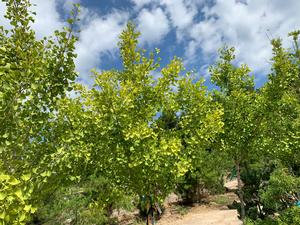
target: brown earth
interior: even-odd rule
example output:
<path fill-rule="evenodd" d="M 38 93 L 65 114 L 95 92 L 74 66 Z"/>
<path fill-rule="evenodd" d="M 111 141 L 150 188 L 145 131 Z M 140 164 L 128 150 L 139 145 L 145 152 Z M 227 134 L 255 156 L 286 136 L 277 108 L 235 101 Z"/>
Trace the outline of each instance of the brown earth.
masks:
<path fill-rule="evenodd" d="M 239 225 L 243 223 L 238 219 L 238 215 L 236 210 L 229 210 L 225 203 L 225 202 L 230 204 L 230 199 L 236 200 L 236 196 L 231 193 L 222 195 L 222 201 L 225 199 L 224 203 L 219 203 L 211 202 L 206 205 L 196 205 L 190 208 L 185 215 L 181 215 L 179 211 L 171 211 L 169 207 L 166 212 L 158 223 L 158 225 Z"/>
<path fill-rule="evenodd" d="M 192 206 L 183 206 L 178 204 L 179 200 L 175 194 L 171 194 L 165 203 L 165 211 L 162 217 L 158 222 L 157 225 L 241 225 L 242 223 L 238 218 L 238 214 L 236 210 L 231 210 L 226 207 L 234 202 L 232 201 L 238 201 L 238 198 L 234 192 L 233 192 L 236 188 L 237 184 L 236 179 L 232 181 L 226 182 L 225 186 L 229 192 L 219 195 L 209 196 L 206 200 L 207 203 L 199 204 L 195 204 Z M 120 224 L 124 225 L 135 224 L 133 225 L 142 224 L 146 224 L 143 222 L 132 221 L 136 218 L 138 212 L 134 212 L 128 219 L 123 218 L 123 220 Z"/>
<path fill-rule="evenodd" d="M 182 208 L 181 210 L 172 209 L 172 203 L 166 208 L 166 212 L 158 223 L 158 225 L 241 225 L 242 223 L 238 218 L 238 214 L 236 210 L 231 210 L 226 206 L 234 201 L 238 201 L 237 196 L 231 191 L 235 190 L 237 185 L 236 179 L 233 181 L 228 181 L 225 185 L 231 192 L 226 193 L 222 195 L 209 196 L 208 200 L 209 204 L 201 205 L 196 205 L 188 209 L 187 208 L 187 212 L 182 212 Z M 172 198 L 174 199 L 174 195 Z M 183 213 L 187 213 L 183 215 Z"/>

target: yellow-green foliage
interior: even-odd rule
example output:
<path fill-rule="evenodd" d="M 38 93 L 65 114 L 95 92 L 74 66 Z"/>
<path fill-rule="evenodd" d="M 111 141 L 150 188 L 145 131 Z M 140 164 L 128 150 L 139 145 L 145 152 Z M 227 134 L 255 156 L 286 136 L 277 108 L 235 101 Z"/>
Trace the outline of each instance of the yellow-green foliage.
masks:
<path fill-rule="evenodd" d="M 34 32 L 30 26 L 34 21 L 30 10 L 31 4 L 29 0 L 2 0 L 7 7 L 5 16 L 11 24 L 8 30 L 0 26 L 0 172 L 1 176 L 0 181 L 0 217 L 2 224 L 23 224 L 35 210 L 32 205 L 35 200 L 41 200 L 48 191 L 56 188 L 55 182 L 66 177 L 59 175 L 54 155 L 59 150 L 58 141 L 53 138 L 54 117 L 57 110 L 57 103 L 66 93 L 67 89 L 71 90 L 71 83 L 76 78 L 74 59 L 74 46 L 76 39 L 70 28 L 55 32 L 55 37 L 37 40 Z M 57 175 L 54 179 L 47 179 L 53 174 Z M 35 170 L 34 177 L 29 175 Z M 47 182 L 51 180 L 51 184 Z"/>
<path fill-rule="evenodd" d="M 30 201 L 31 195 L 33 191 L 32 183 L 30 181 L 31 176 L 28 174 L 22 176 L 21 179 L 17 179 L 14 177 L 6 174 L 0 173 L 0 225 L 11 224 L 21 225 L 25 223 L 36 210 L 37 209 L 31 205 Z"/>
<path fill-rule="evenodd" d="M 211 96 L 207 96 L 203 81 L 195 82 L 189 74 L 185 74 L 181 59 L 175 58 L 164 68 L 160 68 L 157 59 L 158 51 L 146 54 L 145 50 L 139 48 L 137 40 L 139 35 L 133 24 L 128 24 L 127 28 L 121 34 L 119 43 L 123 67 L 120 71 L 112 70 L 99 73 L 95 72 L 95 86 L 90 90 L 81 89 L 81 101 L 84 105 L 84 119 L 81 124 L 88 124 L 85 130 L 86 136 L 93 137 L 91 149 L 91 155 L 94 166 L 100 169 L 110 177 L 126 186 L 128 190 L 140 195 L 153 195 L 164 197 L 174 188 L 178 177 L 182 176 L 192 167 L 196 164 L 195 160 L 199 154 L 216 135 L 223 130 L 221 119 L 223 112 L 220 106 L 214 102 Z M 182 112 L 180 116 L 179 129 L 163 129 L 158 122 L 161 115 L 167 113 L 174 115 L 178 112 Z M 161 76 L 156 82 L 151 73 L 156 70 L 160 70 Z M 184 147 L 182 143 L 183 135 L 188 146 Z M 173 91 L 175 87 L 179 91 Z"/>

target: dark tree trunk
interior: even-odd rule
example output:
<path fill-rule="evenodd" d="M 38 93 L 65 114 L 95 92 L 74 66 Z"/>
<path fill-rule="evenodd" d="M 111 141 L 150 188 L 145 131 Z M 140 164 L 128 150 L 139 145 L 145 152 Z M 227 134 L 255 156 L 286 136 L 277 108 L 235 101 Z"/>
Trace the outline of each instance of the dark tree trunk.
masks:
<path fill-rule="evenodd" d="M 243 223 L 244 225 L 245 213 L 245 205 L 243 196 L 242 187 L 242 183 L 240 173 L 240 162 L 238 161 L 236 161 L 237 178 L 238 186 L 238 195 L 240 202 L 241 208 L 241 212 L 240 216 Z"/>

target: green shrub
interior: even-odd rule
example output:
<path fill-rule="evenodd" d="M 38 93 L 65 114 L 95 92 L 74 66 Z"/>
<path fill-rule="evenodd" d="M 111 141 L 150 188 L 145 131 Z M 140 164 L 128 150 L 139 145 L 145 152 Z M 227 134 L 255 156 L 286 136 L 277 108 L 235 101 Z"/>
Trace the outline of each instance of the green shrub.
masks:
<path fill-rule="evenodd" d="M 126 195 L 123 191 L 113 186 L 109 180 L 103 177 L 94 176 L 94 175 L 76 185 L 58 190 L 51 196 L 49 196 L 48 200 L 41 206 L 36 215 L 36 220 L 49 225 L 60 224 L 69 224 L 73 223 L 86 225 L 93 224 L 103 224 L 114 223 L 115 219 L 111 217 L 113 210 L 121 209 L 132 210 L 134 206 L 131 196 Z"/>
<path fill-rule="evenodd" d="M 259 219 L 255 221 L 248 218 L 246 221 L 246 225 L 296 225 L 300 224 L 300 207 L 294 206 L 292 207 L 287 209 L 282 212 L 279 216 L 267 217 L 264 219 Z"/>
<path fill-rule="evenodd" d="M 201 154 L 202 159 L 197 166 L 192 170 L 188 171 L 178 182 L 176 191 L 182 198 L 185 202 L 189 203 L 196 202 L 200 202 L 208 193 L 211 194 L 224 193 L 225 190 L 224 185 L 224 172 L 227 166 L 227 160 L 224 160 L 224 155 L 209 150 L 206 151 Z"/>
<path fill-rule="evenodd" d="M 295 225 L 300 224 L 300 207 L 295 206 L 286 210 L 279 216 L 278 220 L 278 224 L 281 225 Z"/>
<path fill-rule="evenodd" d="M 260 190 L 260 196 L 263 203 L 265 207 L 269 208 L 275 211 L 281 211 L 293 205 L 299 198 L 300 182 L 300 178 L 292 175 L 287 169 L 276 169 L 272 174 L 266 188 Z"/>
<path fill-rule="evenodd" d="M 269 180 L 266 185 L 259 190 L 259 195 L 261 202 L 263 206 L 264 216 L 257 220 L 248 222 L 248 224 L 263 225 L 293 225 L 300 224 L 300 207 L 294 206 L 295 202 L 299 200 L 300 178 L 295 176 L 291 174 L 289 170 L 285 168 L 279 168 L 273 171 Z M 248 212 L 248 216 L 253 219 L 257 218 L 253 218 Z"/>
<path fill-rule="evenodd" d="M 245 164 L 241 173 L 241 178 L 244 184 L 242 190 L 244 195 L 245 209 L 247 217 L 252 219 L 263 218 L 265 214 L 269 214 L 269 209 L 264 205 L 262 208 L 262 203 L 259 197 L 259 190 L 265 186 L 270 178 L 270 176 L 274 169 L 274 164 L 270 162 L 267 163 L 258 161 L 254 163 L 247 163 Z"/>

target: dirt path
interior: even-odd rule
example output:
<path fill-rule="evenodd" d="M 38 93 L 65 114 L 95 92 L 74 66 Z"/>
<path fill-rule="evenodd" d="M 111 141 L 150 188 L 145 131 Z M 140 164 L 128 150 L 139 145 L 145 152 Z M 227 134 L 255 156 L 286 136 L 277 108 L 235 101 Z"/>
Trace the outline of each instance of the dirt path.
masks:
<path fill-rule="evenodd" d="M 240 220 L 238 220 L 236 210 L 223 210 L 211 208 L 212 207 L 198 206 L 200 207 L 196 207 L 189 211 L 187 215 L 186 215 L 181 218 L 163 218 L 159 221 L 158 225 L 238 225 L 242 224 Z"/>
<path fill-rule="evenodd" d="M 158 222 L 157 225 L 241 225 L 242 223 L 238 218 L 238 214 L 236 210 L 232 210 L 228 209 L 227 205 L 231 205 L 234 201 L 238 201 L 238 197 L 234 193 L 235 188 L 236 190 L 237 182 L 235 181 L 230 181 L 225 184 L 229 192 L 221 195 L 209 196 L 207 200 L 208 204 L 203 204 L 195 205 L 190 207 L 184 206 L 178 204 L 178 197 L 174 194 L 170 195 L 165 204 L 165 211 L 162 217 Z M 144 224 L 146 222 L 141 220 L 137 221 L 138 215 L 138 210 L 129 214 L 124 214 L 124 218 L 120 222 L 119 224 L 123 225 Z M 119 214 L 119 219 L 121 217 Z"/>
<path fill-rule="evenodd" d="M 200 205 L 192 207 L 183 213 L 182 208 L 178 210 L 178 209 L 170 207 L 158 223 L 158 225 L 240 225 L 243 223 L 237 218 L 238 214 L 236 210 L 229 210 L 226 204 L 231 204 L 234 200 L 238 200 L 236 195 L 232 192 L 221 195 L 213 196 L 209 198 L 210 203 L 206 205 Z M 235 181 L 230 181 L 226 185 L 230 190 L 235 189 L 236 183 Z"/>

